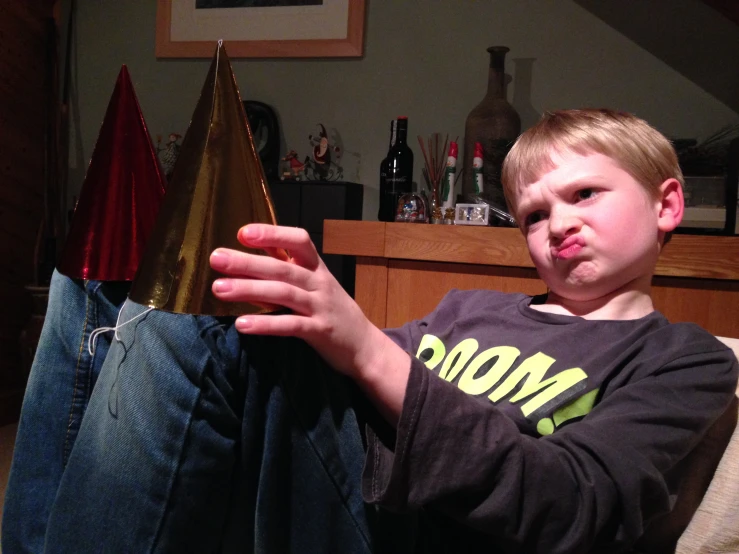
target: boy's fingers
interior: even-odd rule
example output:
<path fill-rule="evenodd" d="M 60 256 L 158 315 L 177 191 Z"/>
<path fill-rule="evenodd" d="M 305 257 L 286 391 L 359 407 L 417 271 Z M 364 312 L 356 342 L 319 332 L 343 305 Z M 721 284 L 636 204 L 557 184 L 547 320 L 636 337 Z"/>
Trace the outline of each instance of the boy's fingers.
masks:
<path fill-rule="evenodd" d="M 210 264 L 213 269 L 227 276 L 241 278 L 250 278 L 280 281 L 304 288 L 309 287 L 310 272 L 301 266 L 272 258 L 268 256 L 251 254 L 223 248 L 219 248 L 212 253 L 210 259 Z"/>
<path fill-rule="evenodd" d="M 239 229 L 238 240 L 245 246 L 264 249 L 284 249 L 297 264 L 308 269 L 315 269 L 321 260 L 307 232 L 303 229 L 292 227 L 285 227 L 266 224 L 251 224 Z"/>
<path fill-rule="evenodd" d="M 307 313 L 311 311 L 311 297 L 309 293 L 302 289 L 283 282 L 256 280 L 232 279 L 217 279 L 212 286 L 212 291 L 214 295 L 223 300 L 233 302 L 245 302 L 266 305 L 283 306 L 299 313 Z"/>
<path fill-rule="evenodd" d="M 303 337 L 307 335 L 309 321 L 303 316 L 292 314 L 282 314 L 280 315 L 247 315 L 238 317 L 235 324 L 237 331 L 242 333 L 258 335 L 289 336 Z"/>

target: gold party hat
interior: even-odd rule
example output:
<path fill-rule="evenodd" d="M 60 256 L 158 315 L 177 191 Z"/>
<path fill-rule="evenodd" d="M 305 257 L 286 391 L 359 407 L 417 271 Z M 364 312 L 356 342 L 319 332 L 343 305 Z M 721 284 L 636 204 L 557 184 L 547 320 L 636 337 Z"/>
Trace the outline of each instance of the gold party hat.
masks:
<path fill-rule="evenodd" d="M 230 63 L 221 41 L 219 41 L 212 63 L 184 140 L 153 231 L 147 245 L 130 293 L 130 299 L 137 303 L 172 312 L 221 316 L 271 312 L 263 306 L 221 301 L 212 294 L 211 284 L 219 275 L 209 267 L 210 252 L 219 247 L 246 250 L 236 239 L 239 228 L 248 223 L 276 223 L 276 216 Z M 251 253 L 264 253 L 250 249 Z"/>

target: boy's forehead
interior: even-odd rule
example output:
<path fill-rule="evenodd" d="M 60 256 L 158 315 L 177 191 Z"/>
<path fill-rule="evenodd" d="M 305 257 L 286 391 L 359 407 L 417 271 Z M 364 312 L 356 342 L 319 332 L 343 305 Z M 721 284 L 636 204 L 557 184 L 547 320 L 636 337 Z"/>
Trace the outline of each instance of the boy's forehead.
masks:
<path fill-rule="evenodd" d="M 529 165 L 522 171 L 517 180 L 514 189 L 515 198 L 514 199 L 514 205 L 518 203 L 522 196 L 529 187 L 540 180 L 547 173 L 559 167 L 563 157 L 561 152 L 552 147 L 547 154 L 531 161 Z"/>
<path fill-rule="evenodd" d="M 579 173 L 588 173 L 592 171 L 591 165 L 591 161 L 597 159 L 607 159 L 616 166 L 620 166 L 620 164 L 607 155 L 590 150 L 581 151 L 569 150 L 553 150 L 547 157 L 543 157 L 535 161 L 529 166 L 529 170 L 525 171 L 519 180 L 516 188 L 517 193 L 521 187 L 526 187 L 543 179 L 547 174 L 552 173 L 559 169 L 564 165 L 569 177 L 576 178 Z"/>

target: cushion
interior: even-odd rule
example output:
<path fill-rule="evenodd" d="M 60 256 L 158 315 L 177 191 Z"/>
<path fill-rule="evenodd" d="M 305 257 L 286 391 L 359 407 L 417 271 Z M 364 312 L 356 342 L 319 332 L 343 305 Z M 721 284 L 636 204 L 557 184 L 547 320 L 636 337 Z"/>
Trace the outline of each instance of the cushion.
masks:
<path fill-rule="evenodd" d="M 677 554 L 690 554 L 739 553 L 739 427 L 735 427 L 728 444 L 702 501 L 679 540 L 676 551 Z M 731 347 L 739 359 L 739 339 L 718 338 Z M 733 418 L 736 423 L 738 408 L 735 400 Z"/>

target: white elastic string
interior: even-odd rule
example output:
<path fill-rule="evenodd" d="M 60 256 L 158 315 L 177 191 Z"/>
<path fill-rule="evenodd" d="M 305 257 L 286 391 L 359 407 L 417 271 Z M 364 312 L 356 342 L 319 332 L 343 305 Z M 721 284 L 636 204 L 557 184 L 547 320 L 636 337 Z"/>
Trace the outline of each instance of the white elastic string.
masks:
<path fill-rule="evenodd" d="M 223 39 L 219 39 L 218 42 L 218 47 L 216 53 L 216 67 L 215 74 L 217 75 L 219 63 L 220 61 L 220 51 L 223 43 Z M 214 77 L 214 96 L 215 94 L 216 87 L 217 85 L 218 79 Z"/>
<path fill-rule="evenodd" d="M 155 308 L 151 307 L 129 320 L 121 324 L 119 323 L 123 309 L 120 310 L 115 327 L 103 327 L 93 330 L 90 336 L 88 344 L 88 350 L 90 355 L 94 355 L 97 338 L 102 334 L 110 331 L 114 331 L 114 336 L 116 340 L 121 341 L 120 337 L 118 334 L 118 330 L 124 326 L 147 314 Z"/>

